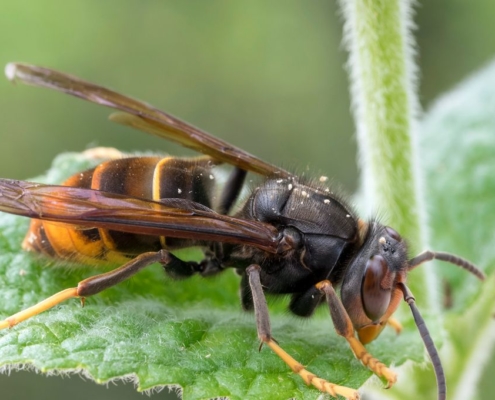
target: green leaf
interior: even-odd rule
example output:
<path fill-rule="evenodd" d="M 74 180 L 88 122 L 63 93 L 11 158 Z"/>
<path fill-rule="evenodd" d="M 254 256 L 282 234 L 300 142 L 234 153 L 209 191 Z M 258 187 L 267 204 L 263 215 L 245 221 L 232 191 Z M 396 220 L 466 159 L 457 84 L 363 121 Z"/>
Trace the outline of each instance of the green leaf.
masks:
<path fill-rule="evenodd" d="M 145 269 L 129 281 L 87 299 L 85 307 L 81 307 L 77 300 L 69 301 L 24 322 L 9 330 L 0 331 L 0 365 L 9 370 L 16 366 L 28 364 L 43 372 L 80 372 L 101 383 L 114 379 L 131 376 L 138 381 L 138 390 L 147 390 L 168 385 L 181 385 L 185 399 L 200 399 L 223 396 L 233 399 L 314 399 L 320 392 L 309 387 L 266 347 L 259 352 L 253 315 L 241 311 L 237 293 L 239 278 L 230 269 L 214 279 L 194 278 L 182 281 L 173 281 L 166 277 L 159 265 Z M 28 220 L 3 213 L 0 217 L 0 315 L 6 317 L 68 287 L 74 287 L 78 281 L 101 271 L 91 267 L 66 268 L 63 263 L 39 258 L 22 250 L 20 244 L 28 226 Z M 287 313 L 284 301 L 269 300 L 272 311 L 272 325 L 274 336 L 285 349 L 313 372 L 338 384 L 358 388 L 371 374 L 355 360 L 345 340 L 335 334 L 327 309 L 323 307 L 312 319 L 303 321 Z M 387 328 L 380 338 L 368 348 L 385 363 L 399 364 L 420 357 L 422 346 L 412 327 L 399 336 Z M 48 175 L 35 179 L 41 182 L 59 181 L 78 170 L 89 167 L 88 161 L 80 154 L 65 154 L 58 157 Z"/>

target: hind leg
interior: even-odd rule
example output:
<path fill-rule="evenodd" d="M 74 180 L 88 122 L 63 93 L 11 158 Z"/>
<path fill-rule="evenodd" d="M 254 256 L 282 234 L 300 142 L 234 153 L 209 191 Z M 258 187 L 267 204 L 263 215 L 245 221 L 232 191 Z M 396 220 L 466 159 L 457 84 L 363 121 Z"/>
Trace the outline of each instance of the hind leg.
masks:
<path fill-rule="evenodd" d="M 57 305 L 66 300 L 73 298 L 79 298 L 84 302 L 84 298 L 96 294 L 121 282 L 129 278 L 144 268 L 155 263 L 159 263 L 163 265 L 168 274 L 174 277 L 186 277 L 200 271 L 200 264 L 192 262 L 185 262 L 179 259 L 166 250 L 161 250 L 157 252 L 150 252 L 144 253 L 131 260 L 122 266 L 111 271 L 88 278 L 78 283 L 77 287 L 65 289 L 42 301 L 35 305 L 13 315 L 0 322 L 0 329 L 10 328 Z"/>

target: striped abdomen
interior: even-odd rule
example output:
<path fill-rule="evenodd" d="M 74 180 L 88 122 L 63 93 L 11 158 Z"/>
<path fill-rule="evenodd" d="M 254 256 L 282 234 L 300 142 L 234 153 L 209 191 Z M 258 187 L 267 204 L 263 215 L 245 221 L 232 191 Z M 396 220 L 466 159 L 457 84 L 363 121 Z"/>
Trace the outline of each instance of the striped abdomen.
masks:
<path fill-rule="evenodd" d="M 98 166 L 69 178 L 62 185 L 94 189 L 158 201 L 164 198 L 179 198 L 191 200 L 210 207 L 214 180 L 211 170 L 215 163 L 209 158 L 203 157 L 189 159 L 169 157 L 131 157 L 104 162 Z M 184 240 L 134 234 L 104 229 L 80 227 L 61 223 L 55 223 L 37 220 L 32 220 L 30 228 L 23 242 L 23 247 L 27 250 L 39 252 L 55 258 L 69 259 L 76 262 L 92 264 L 97 263 L 121 263 L 141 253 L 148 251 L 156 251 L 162 248 L 184 247 Z"/>

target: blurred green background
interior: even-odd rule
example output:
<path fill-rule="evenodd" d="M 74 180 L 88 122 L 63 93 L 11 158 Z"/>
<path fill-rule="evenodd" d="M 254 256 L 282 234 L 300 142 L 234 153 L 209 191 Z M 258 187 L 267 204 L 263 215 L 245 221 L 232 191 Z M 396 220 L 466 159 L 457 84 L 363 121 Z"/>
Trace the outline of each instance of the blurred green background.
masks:
<path fill-rule="evenodd" d="M 322 172 L 338 181 L 350 192 L 355 189 L 357 180 L 356 151 L 345 69 L 346 55 L 341 46 L 341 23 L 336 2 L 332 0 L 275 0 L 267 1 L 190 0 L 186 1 L 100 0 L 0 0 L 0 64 L 21 61 L 52 67 L 100 83 L 149 102 L 231 142 L 268 161 L 301 171 L 309 167 L 315 174 Z M 165 151 L 174 154 L 191 154 L 183 149 L 141 133 L 112 124 L 106 120 L 108 110 L 50 91 L 13 85 L 0 78 L 0 176 L 23 179 L 35 176 L 47 169 L 54 156 L 63 151 L 80 151 L 93 146 L 113 146 L 126 151 L 145 150 Z M 495 2 L 488 0 L 469 2 L 461 0 L 438 0 L 421 3 L 417 8 L 421 103 L 426 108 L 433 99 L 495 56 Z M 103 387 L 77 378 L 65 379 L 13 372 L 9 375 L 0 375 L 1 399 L 52 399 L 69 396 L 73 399 L 139 399 L 131 384 Z M 487 371 L 484 383 L 486 400 L 495 389 L 489 378 L 495 373 L 493 364 Z M 165 398 L 165 391 L 153 397 Z"/>

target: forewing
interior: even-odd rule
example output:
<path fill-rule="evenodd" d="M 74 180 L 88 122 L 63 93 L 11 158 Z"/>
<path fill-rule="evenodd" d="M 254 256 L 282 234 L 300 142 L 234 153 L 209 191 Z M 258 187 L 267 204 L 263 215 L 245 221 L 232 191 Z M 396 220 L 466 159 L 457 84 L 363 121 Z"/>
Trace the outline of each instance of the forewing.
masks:
<path fill-rule="evenodd" d="M 220 161 L 225 162 L 245 170 L 268 176 L 286 177 L 290 175 L 287 171 L 272 165 L 199 129 L 148 104 L 121 94 L 109 89 L 85 81 L 73 76 L 49 69 L 20 63 L 9 63 L 4 70 L 10 80 L 57 90 L 92 102 L 122 111 L 130 115 L 119 113 L 111 117 L 114 121 L 135 127 L 144 131 L 178 143 L 184 146 L 209 155 Z"/>
<path fill-rule="evenodd" d="M 273 226 L 260 222 L 241 219 L 219 214 L 199 204 L 187 200 L 172 199 L 166 203 L 131 197 L 96 190 L 63 186 L 37 184 L 23 181 L 0 179 L 0 211 L 53 222 L 67 223 L 78 226 L 103 228 L 132 233 L 190 239 L 214 241 L 251 245 L 269 252 L 276 252 L 277 231 Z"/>

